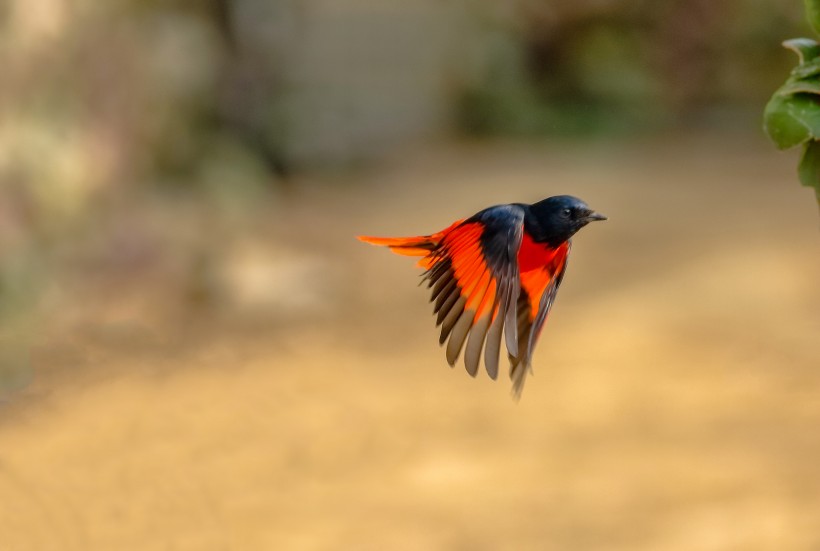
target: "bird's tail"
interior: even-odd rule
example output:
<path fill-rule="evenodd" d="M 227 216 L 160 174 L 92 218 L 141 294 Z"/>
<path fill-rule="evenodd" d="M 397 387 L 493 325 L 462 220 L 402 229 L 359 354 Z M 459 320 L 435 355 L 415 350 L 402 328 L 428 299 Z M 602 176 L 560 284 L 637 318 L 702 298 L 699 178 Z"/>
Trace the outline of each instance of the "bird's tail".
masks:
<path fill-rule="evenodd" d="M 391 251 L 397 254 L 407 256 L 419 256 L 426 257 L 438 248 L 446 234 L 461 224 L 462 221 L 458 221 L 442 231 L 429 235 L 424 236 L 404 237 L 388 237 L 356 236 L 359 240 L 373 245 L 389 247 Z"/>
<path fill-rule="evenodd" d="M 358 239 L 369 244 L 389 247 L 391 251 L 397 254 L 407 256 L 425 256 L 435 249 L 438 243 L 435 235 L 429 236 L 405 237 L 394 238 L 365 236 L 357 236 Z"/>

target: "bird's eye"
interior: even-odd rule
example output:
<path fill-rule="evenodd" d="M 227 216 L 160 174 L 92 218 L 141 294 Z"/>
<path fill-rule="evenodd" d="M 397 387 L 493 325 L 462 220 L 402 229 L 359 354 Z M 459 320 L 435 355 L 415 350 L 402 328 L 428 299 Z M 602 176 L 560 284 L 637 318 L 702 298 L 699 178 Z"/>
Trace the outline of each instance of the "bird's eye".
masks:
<path fill-rule="evenodd" d="M 566 218 L 568 218 L 570 217 L 572 212 L 571 209 L 567 208 L 566 208 L 561 211 L 561 215 Z"/>

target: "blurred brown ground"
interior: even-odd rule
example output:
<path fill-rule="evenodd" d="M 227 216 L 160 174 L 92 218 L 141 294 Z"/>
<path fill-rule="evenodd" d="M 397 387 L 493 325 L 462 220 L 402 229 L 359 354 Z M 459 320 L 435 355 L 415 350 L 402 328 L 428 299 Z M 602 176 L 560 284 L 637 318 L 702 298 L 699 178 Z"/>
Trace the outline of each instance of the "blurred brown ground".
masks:
<path fill-rule="evenodd" d="M 180 275 L 173 267 L 144 272 L 79 269 L 48 297 L 55 303 L 33 350 L 35 381 L 4 406 L 0 429 L 0 545 L 3 550 L 217 550 L 238 549 L 338 550 L 815 550 L 820 548 L 820 266 L 817 210 L 810 191 L 795 184 L 793 155 L 775 153 L 762 139 L 696 134 L 655 140 L 577 145 L 454 144 L 411 152 L 361 176 L 304 178 L 233 236 L 228 257 L 205 262 L 204 291 L 222 297 L 214 301 L 180 300 Z M 577 236 L 567 278 L 536 354 L 535 370 L 518 405 L 508 397 L 509 383 L 448 369 L 411 262 L 354 241 L 356 233 L 403 235 L 432 231 L 492 203 L 535 200 L 558 192 L 578 195 L 611 218 Z M 110 215 L 114 226 L 133 216 L 151 216 L 151 205 L 129 205 Z M 193 231 L 215 231 L 206 213 Z"/>

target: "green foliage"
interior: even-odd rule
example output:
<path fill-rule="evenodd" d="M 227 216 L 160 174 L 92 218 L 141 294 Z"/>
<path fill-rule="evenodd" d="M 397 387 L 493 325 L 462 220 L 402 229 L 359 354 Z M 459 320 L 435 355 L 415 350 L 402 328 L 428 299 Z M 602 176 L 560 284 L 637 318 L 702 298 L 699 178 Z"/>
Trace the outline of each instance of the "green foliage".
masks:
<path fill-rule="evenodd" d="M 820 35 L 820 0 L 804 0 L 804 4 L 808 21 L 814 30 Z"/>
<path fill-rule="evenodd" d="M 820 104 L 808 93 L 789 93 L 782 95 L 778 92 L 769 102 L 765 111 L 765 125 L 769 135 L 779 149 L 786 149 L 818 139 L 820 135 Z"/>
<path fill-rule="evenodd" d="M 820 142 L 814 141 L 810 141 L 804 147 L 804 151 L 798 169 L 800 179 L 803 184 L 809 186 L 815 186 L 816 182 L 820 181 Z"/>
<path fill-rule="evenodd" d="M 788 79 L 774 94 L 766 106 L 764 113 L 764 127 L 769 136 L 779 149 L 786 149 L 800 145 L 804 148 L 798 168 L 799 179 L 803 185 L 814 188 L 820 203 L 820 43 L 812 39 L 799 38 L 786 41 L 782 45 L 798 54 L 798 65 L 792 70 Z M 820 34 L 820 0 L 804 0 L 808 20 L 814 30 Z"/>

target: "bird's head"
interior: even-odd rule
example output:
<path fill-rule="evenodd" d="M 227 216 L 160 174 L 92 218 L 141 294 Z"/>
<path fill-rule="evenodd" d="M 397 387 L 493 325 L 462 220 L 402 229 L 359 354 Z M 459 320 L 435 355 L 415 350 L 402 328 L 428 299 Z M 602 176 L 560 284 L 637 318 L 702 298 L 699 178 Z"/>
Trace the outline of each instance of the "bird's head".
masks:
<path fill-rule="evenodd" d="M 547 198 L 531 205 L 531 211 L 537 221 L 538 231 L 533 232 L 542 241 L 557 245 L 567 240 L 588 223 L 595 221 L 607 220 L 607 217 L 594 211 L 583 201 L 575 197 L 566 195 L 560 195 Z"/>

